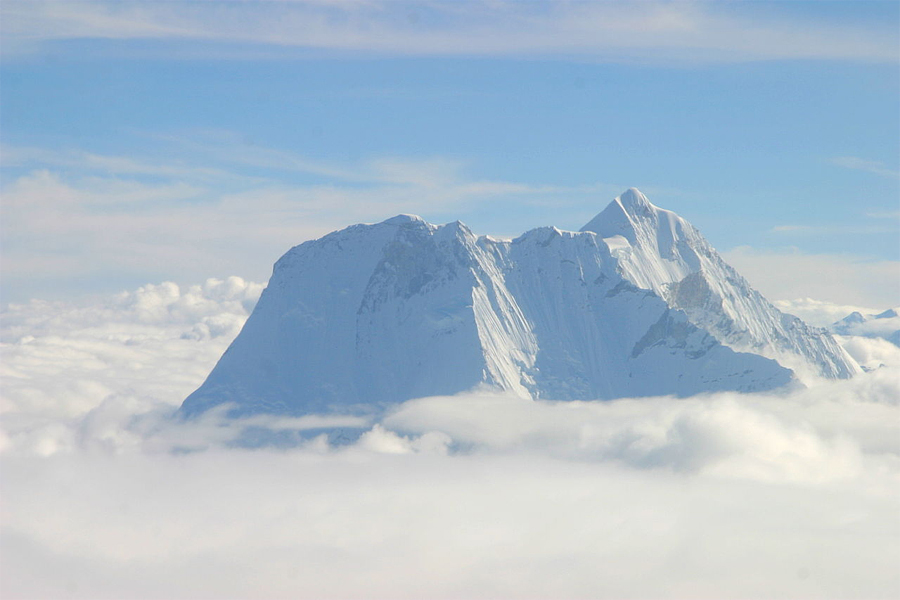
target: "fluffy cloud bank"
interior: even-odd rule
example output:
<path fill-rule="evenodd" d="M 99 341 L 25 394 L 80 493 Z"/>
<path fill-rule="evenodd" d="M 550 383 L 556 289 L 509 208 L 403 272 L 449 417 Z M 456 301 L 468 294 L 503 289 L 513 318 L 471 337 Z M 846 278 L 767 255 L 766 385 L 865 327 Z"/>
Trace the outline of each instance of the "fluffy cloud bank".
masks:
<path fill-rule="evenodd" d="M 3 318 L 2 524 L 2 597 L 86 598 L 613 597 L 891 597 L 900 594 L 900 523 L 896 510 L 900 486 L 900 384 L 897 355 L 885 353 L 876 340 L 850 339 L 887 366 L 859 378 L 782 395 L 719 394 L 687 398 L 624 399 L 611 402 L 534 402 L 487 393 L 413 400 L 396 407 L 375 423 L 346 417 L 254 418 L 234 423 L 214 413 L 189 424 L 170 419 L 173 409 L 202 379 L 241 325 L 262 287 L 234 278 L 182 289 L 170 284 L 144 287 L 89 307 L 36 303 L 10 307 Z M 250 450 L 231 443 L 260 428 L 278 430 L 288 445 Z M 363 432 L 356 442 L 334 445 L 314 431 L 327 425 Z"/>
<path fill-rule="evenodd" d="M 149 285 L 86 306 L 40 301 L 8 306 L 3 313 L 0 373 L 3 383 L 0 404 L 3 416 L 3 445 L 27 446 L 37 453 L 52 453 L 74 445 L 80 429 L 112 413 L 126 415 L 176 406 L 202 380 L 240 329 L 264 286 L 233 277 L 223 280 L 211 279 L 183 290 L 173 283 Z"/>

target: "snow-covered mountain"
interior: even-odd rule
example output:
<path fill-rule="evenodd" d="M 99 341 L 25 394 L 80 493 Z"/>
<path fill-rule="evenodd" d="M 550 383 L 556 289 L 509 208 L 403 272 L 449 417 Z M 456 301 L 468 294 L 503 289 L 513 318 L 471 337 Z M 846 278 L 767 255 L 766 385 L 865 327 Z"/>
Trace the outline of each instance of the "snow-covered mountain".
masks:
<path fill-rule="evenodd" d="M 738 351 L 756 353 L 773 359 L 793 370 L 803 381 L 817 378 L 847 378 L 859 372 L 858 366 L 824 330 L 808 326 L 798 318 L 781 312 L 772 305 L 724 260 L 692 225 L 675 213 L 656 207 L 639 191 L 632 188 L 620 196 L 581 230 L 595 232 L 602 237 L 617 259 L 624 277 L 640 288 L 653 290 L 672 307 L 686 311 L 691 322 L 706 330 L 722 343 Z"/>
<path fill-rule="evenodd" d="M 832 325 L 830 329 L 834 333 L 846 336 L 856 336 L 885 339 L 900 347 L 900 313 L 896 308 L 887 310 L 878 314 L 863 314 L 856 311 Z"/>
<path fill-rule="evenodd" d="M 656 208 L 634 188 L 615 200 L 579 233 L 539 227 L 509 242 L 476 235 L 458 221 L 439 227 L 405 214 L 374 225 L 355 225 L 293 248 L 276 263 L 272 278 L 247 323 L 201 387 L 185 400 L 182 411 L 189 416 L 223 403 L 233 403 L 232 415 L 265 412 L 295 414 L 380 405 L 423 396 L 451 394 L 479 387 L 509 391 L 524 397 L 566 400 L 673 394 L 682 396 L 721 390 L 752 391 L 774 389 L 810 377 L 846 378 L 859 369 L 827 332 L 778 311 L 721 259 L 694 227 L 673 213 Z"/>

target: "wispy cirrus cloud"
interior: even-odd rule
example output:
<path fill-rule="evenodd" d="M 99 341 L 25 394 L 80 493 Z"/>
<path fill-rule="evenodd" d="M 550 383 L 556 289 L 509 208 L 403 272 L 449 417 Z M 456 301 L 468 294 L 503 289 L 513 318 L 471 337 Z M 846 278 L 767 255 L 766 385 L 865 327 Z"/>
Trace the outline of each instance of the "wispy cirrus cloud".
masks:
<path fill-rule="evenodd" d="M 62 150 L 1 144 L 0 149 L 0 167 L 44 168 L 53 167 L 60 167 L 73 170 L 111 175 L 142 175 L 199 180 L 226 180 L 239 175 L 224 169 L 189 165 L 182 162 L 141 159 L 127 156 L 101 154 L 80 149 L 70 149 Z"/>
<path fill-rule="evenodd" d="M 894 225 L 802 225 L 781 225 L 773 226 L 769 231 L 769 233 L 791 235 L 825 235 L 830 234 L 861 235 L 883 233 L 888 233 L 897 231 L 898 227 Z"/>
<path fill-rule="evenodd" d="M 868 211 L 864 213 L 866 217 L 877 219 L 890 219 L 895 221 L 900 220 L 900 210 L 895 211 Z"/>
<path fill-rule="evenodd" d="M 781 59 L 829 59 L 897 62 L 896 33 L 891 27 L 850 25 L 816 18 L 814 13 L 805 16 L 782 14 L 773 6 L 750 11 L 745 7 L 698 2 L 568 2 L 564 3 L 489 1 L 457 3 L 387 2 L 204 2 L 94 1 L 60 2 L 10 0 L 4 3 L 4 39 L 14 53 L 38 51 L 45 42 L 93 39 L 126 40 L 181 40 L 203 43 L 246 44 L 284 50 L 295 49 L 331 52 L 359 52 L 406 56 L 574 56 L 606 61 L 693 62 L 747 61 Z"/>
<path fill-rule="evenodd" d="M 57 296 L 69 286 L 93 277 L 109 277 L 106 286 L 155 279 L 195 280 L 221 273 L 223 267 L 255 280 L 265 279 L 274 260 L 291 246 L 356 222 L 377 222 L 400 213 L 416 213 L 435 220 L 453 220 L 463 211 L 487 202 L 513 207 L 546 204 L 575 206 L 589 196 L 615 197 L 621 186 L 596 183 L 566 186 L 484 179 L 469 177 L 464 162 L 442 156 L 422 157 L 376 156 L 354 162 L 338 163 L 316 160 L 287 151 L 242 143 L 234 136 L 220 131 L 215 136 L 155 136 L 161 147 L 154 157 L 107 155 L 80 149 L 53 150 L 5 145 L 2 150 L 4 211 L 1 225 L 5 299 L 21 301 L 40 294 L 43 285 L 56 281 Z M 511 223 L 512 231 L 490 231 L 496 234 L 519 233 L 520 224 Z"/>
<path fill-rule="evenodd" d="M 887 167 L 882 161 L 869 160 L 857 157 L 849 156 L 831 158 L 829 162 L 837 166 L 866 172 L 892 179 L 896 179 L 900 178 L 900 171 Z"/>

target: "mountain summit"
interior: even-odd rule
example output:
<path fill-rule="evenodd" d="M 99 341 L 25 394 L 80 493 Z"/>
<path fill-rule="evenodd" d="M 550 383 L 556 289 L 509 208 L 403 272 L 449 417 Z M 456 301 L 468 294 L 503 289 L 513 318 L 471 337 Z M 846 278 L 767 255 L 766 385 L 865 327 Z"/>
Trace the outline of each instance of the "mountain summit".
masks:
<path fill-rule="evenodd" d="M 186 399 L 181 411 L 188 416 L 227 402 L 233 415 L 267 412 L 297 414 L 391 403 L 424 396 L 453 394 L 479 387 L 510 392 L 524 397 L 569 400 L 672 394 L 682 396 L 719 390 L 762 391 L 810 378 L 849 378 L 859 369 L 825 330 L 813 328 L 773 307 L 724 261 L 692 225 L 674 213 L 656 207 L 633 187 L 617 198 L 578 233 L 548 227 L 534 229 L 509 242 L 475 235 L 460 222 L 437 226 L 404 214 L 375 225 L 355 225 L 294 247 L 276 263 L 271 280 L 244 327 L 202 386 Z"/>
<path fill-rule="evenodd" d="M 818 328 L 811 328 L 794 316 L 783 314 L 773 306 L 722 258 L 693 226 L 675 213 L 656 207 L 637 189 L 630 188 L 580 230 L 596 232 L 613 251 L 624 277 L 638 287 L 655 291 L 670 307 L 684 311 L 692 322 L 732 349 L 766 356 L 793 370 L 803 381 L 817 378 L 847 378 L 858 372 L 858 367 L 831 337 Z"/>

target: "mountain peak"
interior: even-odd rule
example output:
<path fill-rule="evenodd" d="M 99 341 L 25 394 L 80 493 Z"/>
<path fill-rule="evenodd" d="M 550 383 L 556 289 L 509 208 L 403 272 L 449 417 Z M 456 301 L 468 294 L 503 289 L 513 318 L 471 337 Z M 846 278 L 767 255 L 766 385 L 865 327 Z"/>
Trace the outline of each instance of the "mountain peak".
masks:
<path fill-rule="evenodd" d="M 839 321 L 838 323 L 848 324 L 857 324 L 862 323 L 866 320 L 864 316 L 858 311 L 854 311 Z"/>
<path fill-rule="evenodd" d="M 626 211 L 631 212 L 637 209 L 654 209 L 656 208 L 638 188 L 631 187 L 613 201 L 623 207 Z"/>
<path fill-rule="evenodd" d="M 580 231 L 590 231 L 598 234 L 604 238 L 616 235 L 622 235 L 631 241 L 635 241 L 635 230 L 636 221 L 641 221 L 667 211 L 663 211 L 651 203 L 647 197 L 636 188 L 631 187 L 617 197 L 602 211 L 583 227 Z"/>
<path fill-rule="evenodd" d="M 425 223 L 424 219 L 416 215 L 403 213 L 383 221 L 384 224 L 389 224 L 400 225 L 413 222 L 420 222 Z"/>
<path fill-rule="evenodd" d="M 672 248 L 679 240 L 688 239 L 695 240 L 699 235 L 688 222 L 675 213 L 658 207 L 651 203 L 647 197 L 636 188 L 629 188 L 615 199 L 602 211 L 580 230 L 594 232 L 604 239 L 616 236 L 622 236 L 632 244 L 652 248 L 662 256 L 668 257 L 672 253 Z"/>

